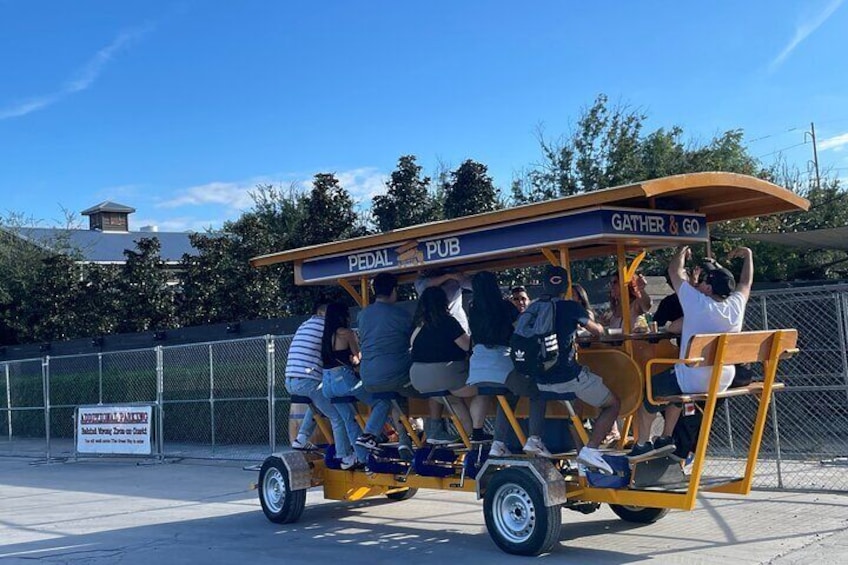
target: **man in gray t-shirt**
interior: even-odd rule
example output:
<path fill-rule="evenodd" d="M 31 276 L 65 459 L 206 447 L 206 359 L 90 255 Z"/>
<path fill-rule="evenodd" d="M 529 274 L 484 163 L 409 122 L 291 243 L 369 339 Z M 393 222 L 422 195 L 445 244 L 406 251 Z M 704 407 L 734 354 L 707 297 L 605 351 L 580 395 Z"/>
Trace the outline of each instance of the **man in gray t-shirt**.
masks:
<path fill-rule="evenodd" d="M 409 349 L 409 341 L 413 327 L 412 316 L 404 309 L 396 304 L 395 300 L 377 295 L 375 303 L 362 310 L 358 317 L 359 334 L 362 353 L 360 372 L 364 387 L 369 391 L 394 390 L 409 382 L 409 371 L 411 364 Z"/>
<path fill-rule="evenodd" d="M 361 311 L 358 317 L 359 336 L 362 355 L 360 366 L 360 375 L 364 389 L 369 392 L 381 392 L 396 391 L 404 394 L 405 389 L 412 393 L 409 376 L 411 361 L 409 343 L 412 332 L 412 316 L 397 304 L 397 277 L 388 273 L 380 273 L 374 279 L 375 302 Z M 377 435 L 387 421 L 392 405 L 388 400 L 374 400 L 364 434 L 355 440 L 357 445 L 373 450 L 378 447 Z M 401 457 L 411 457 L 411 441 L 402 426 L 397 426 L 400 442 Z"/>

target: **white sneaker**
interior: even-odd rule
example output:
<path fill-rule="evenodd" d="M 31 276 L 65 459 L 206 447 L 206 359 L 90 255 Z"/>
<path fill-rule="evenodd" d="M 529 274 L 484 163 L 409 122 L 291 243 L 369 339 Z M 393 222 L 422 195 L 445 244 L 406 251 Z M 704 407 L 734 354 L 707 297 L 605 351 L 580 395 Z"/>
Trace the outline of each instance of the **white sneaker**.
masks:
<path fill-rule="evenodd" d="M 544 444 L 539 436 L 529 436 L 522 450 L 526 453 L 540 457 L 549 458 L 554 457 Z"/>
<path fill-rule="evenodd" d="M 596 469 L 602 473 L 608 475 L 614 474 L 613 470 L 607 462 L 603 458 L 600 451 L 597 449 L 587 447 L 583 447 L 579 452 L 577 456 L 577 462 L 587 466 L 587 467 Z"/>
<path fill-rule="evenodd" d="M 315 450 L 316 446 L 307 439 L 304 439 L 299 437 L 292 441 L 291 446 L 293 449 L 300 450 Z"/>
<path fill-rule="evenodd" d="M 347 470 L 351 468 L 356 465 L 357 461 L 355 454 L 352 454 L 348 456 L 341 459 L 340 466 L 342 470 Z"/>
<path fill-rule="evenodd" d="M 490 448 L 488 456 L 491 457 L 507 457 L 513 455 L 504 442 L 495 440 L 494 440 Z"/>

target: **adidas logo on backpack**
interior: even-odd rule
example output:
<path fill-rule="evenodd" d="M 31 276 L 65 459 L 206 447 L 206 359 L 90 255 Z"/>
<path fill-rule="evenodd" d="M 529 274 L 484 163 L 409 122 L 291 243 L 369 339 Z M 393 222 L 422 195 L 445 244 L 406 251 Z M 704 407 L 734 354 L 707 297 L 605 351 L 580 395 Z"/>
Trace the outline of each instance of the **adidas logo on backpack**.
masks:
<path fill-rule="evenodd" d="M 555 330 L 555 303 L 549 299 L 541 299 L 529 306 L 527 310 L 519 316 L 515 331 L 510 340 L 510 356 L 517 371 L 541 381 L 545 380 L 545 374 L 556 365 L 559 355 L 558 341 Z"/>

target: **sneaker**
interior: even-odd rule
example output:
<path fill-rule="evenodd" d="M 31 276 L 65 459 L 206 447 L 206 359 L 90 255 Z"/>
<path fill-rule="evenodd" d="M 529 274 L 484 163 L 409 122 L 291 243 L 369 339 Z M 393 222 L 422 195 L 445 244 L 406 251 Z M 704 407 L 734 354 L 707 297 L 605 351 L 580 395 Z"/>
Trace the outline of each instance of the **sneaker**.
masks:
<path fill-rule="evenodd" d="M 539 436 L 530 436 L 522 449 L 525 453 L 539 457 L 552 458 L 553 456 L 541 440 Z"/>
<path fill-rule="evenodd" d="M 614 471 L 604 459 L 599 450 L 585 446 L 579 452 L 577 456 L 577 462 L 591 468 L 597 469 L 597 470 L 606 475 L 613 475 Z"/>
<path fill-rule="evenodd" d="M 378 438 L 372 434 L 366 433 L 357 438 L 355 444 L 366 449 L 370 451 L 374 451 L 379 450 Z"/>
<path fill-rule="evenodd" d="M 636 443 L 626 456 L 631 464 L 648 459 L 653 455 L 654 449 L 652 441 L 648 441 L 643 444 Z"/>
<path fill-rule="evenodd" d="M 481 430 L 476 433 L 472 433 L 471 441 L 475 443 L 480 443 L 493 441 L 493 435 L 487 433 Z"/>
<path fill-rule="evenodd" d="M 404 443 L 401 443 L 398 447 L 398 453 L 401 460 L 408 461 L 412 461 L 414 458 L 414 454 L 413 450 L 411 446 Z"/>
<path fill-rule="evenodd" d="M 305 450 L 309 451 L 317 449 L 317 447 L 307 439 L 302 440 L 299 438 L 297 438 L 291 442 L 291 447 L 296 450 Z"/>
<path fill-rule="evenodd" d="M 426 443 L 434 445 L 441 445 L 453 443 L 456 438 L 451 434 L 449 434 L 444 425 L 433 424 L 429 430 L 431 433 L 427 435 Z"/>
<path fill-rule="evenodd" d="M 676 446 L 672 437 L 658 437 L 654 442 L 654 449 L 655 455 L 659 455 L 672 454 L 676 450 Z"/>
<path fill-rule="evenodd" d="M 494 440 L 490 448 L 488 456 L 491 457 L 507 457 L 513 455 L 504 442 L 495 440 Z"/>
<path fill-rule="evenodd" d="M 340 466 L 342 470 L 348 470 L 354 467 L 358 462 L 354 454 L 348 456 L 341 459 Z"/>

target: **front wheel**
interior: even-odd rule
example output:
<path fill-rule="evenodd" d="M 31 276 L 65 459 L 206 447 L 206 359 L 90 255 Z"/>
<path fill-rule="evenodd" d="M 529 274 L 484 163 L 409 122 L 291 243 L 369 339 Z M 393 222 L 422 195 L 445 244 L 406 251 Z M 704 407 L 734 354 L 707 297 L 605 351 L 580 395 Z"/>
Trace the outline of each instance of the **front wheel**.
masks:
<path fill-rule="evenodd" d="M 264 514 L 273 523 L 291 523 L 297 521 L 303 513 L 306 499 L 306 490 L 291 490 L 288 471 L 280 459 L 273 457 L 269 457 L 264 462 L 261 468 L 259 478 L 259 498 Z"/>
<path fill-rule="evenodd" d="M 550 551 L 559 539 L 561 524 L 561 513 L 560 506 L 546 506 L 542 489 L 537 479 L 528 472 L 521 469 L 505 469 L 496 472 L 487 487 L 484 502 L 484 515 L 487 529 L 494 542 L 504 551 L 511 554 L 534 556 Z"/>
<path fill-rule="evenodd" d="M 668 514 L 669 509 L 665 508 L 656 508 L 610 504 L 611 510 L 622 519 L 629 522 L 647 524 L 654 523 Z"/>

